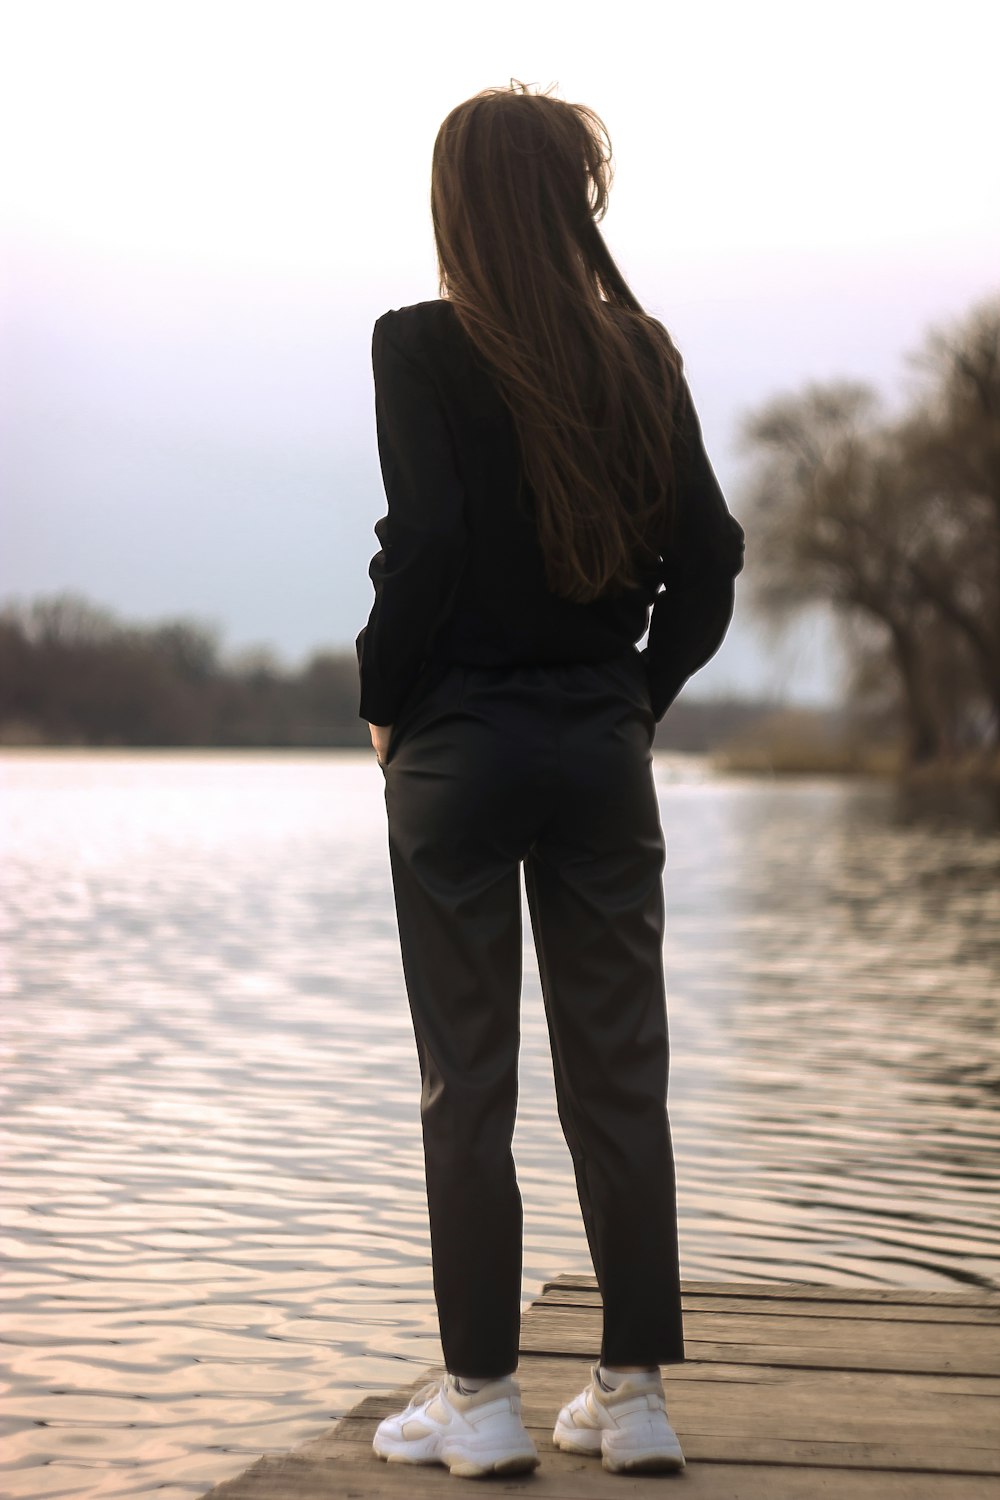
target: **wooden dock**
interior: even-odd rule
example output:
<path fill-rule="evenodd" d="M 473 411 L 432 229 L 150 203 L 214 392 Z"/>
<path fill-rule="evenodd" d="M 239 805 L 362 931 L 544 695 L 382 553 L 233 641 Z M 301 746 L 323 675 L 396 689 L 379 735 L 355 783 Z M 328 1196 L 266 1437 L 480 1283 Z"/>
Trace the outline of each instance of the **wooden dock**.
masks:
<path fill-rule="evenodd" d="M 564 1275 L 549 1283 L 522 1316 L 520 1379 L 525 1422 L 537 1442 L 542 1465 L 528 1475 L 469 1480 L 452 1477 L 444 1467 L 385 1464 L 371 1452 L 373 1430 L 383 1416 L 401 1409 L 419 1386 L 444 1371 L 429 1368 L 403 1390 L 366 1398 L 329 1431 L 285 1455 L 266 1455 L 238 1477 L 213 1487 L 202 1500 L 406 1500 L 496 1490 L 569 1500 L 682 1493 L 696 1500 L 1000 1500 L 1000 1292 L 851 1289 L 815 1284 L 683 1282 L 686 1363 L 663 1367 L 668 1411 L 686 1454 L 685 1471 L 641 1476 L 608 1474 L 599 1462 L 554 1450 L 550 1435 L 560 1405 L 584 1386 L 600 1346 L 601 1304 L 594 1277 Z"/>

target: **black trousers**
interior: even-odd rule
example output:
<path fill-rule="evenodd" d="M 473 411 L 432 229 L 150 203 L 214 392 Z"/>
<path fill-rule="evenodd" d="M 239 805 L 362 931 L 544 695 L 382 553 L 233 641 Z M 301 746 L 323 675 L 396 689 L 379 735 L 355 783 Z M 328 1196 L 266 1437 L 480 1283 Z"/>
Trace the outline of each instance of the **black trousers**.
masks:
<path fill-rule="evenodd" d="M 653 716 L 641 660 L 634 648 L 611 662 L 512 666 L 453 665 L 394 725 L 384 763 L 390 861 L 403 967 L 422 1077 L 421 1114 L 435 1294 L 445 1363 L 456 1376 L 500 1376 L 517 1368 L 522 1265 L 522 1205 L 511 1147 L 517 1099 L 522 953 L 520 865 L 524 878 L 550 1037 L 560 1123 L 573 1161 L 580 1206 L 603 1303 L 602 1363 L 651 1365 L 682 1362 L 684 1357 L 673 1156 L 666 1103 L 669 1053 L 663 965 L 665 846 L 652 776 Z"/>

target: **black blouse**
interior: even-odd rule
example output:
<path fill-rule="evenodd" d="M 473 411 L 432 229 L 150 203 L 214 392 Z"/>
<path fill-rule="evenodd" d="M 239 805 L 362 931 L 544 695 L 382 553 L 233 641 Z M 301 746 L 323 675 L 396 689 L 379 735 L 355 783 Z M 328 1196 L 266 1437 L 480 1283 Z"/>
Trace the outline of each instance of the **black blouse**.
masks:
<path fill-rule="evenodd" d="M 638 588 L 585 604 L 559 598 L 546 587 L 543 555 L 528 508 L 518 500 L 519 464 L 514 423 L 488 371 L 446 299 L 432 299 L 387 312 L 375 322 L 372 345 L 377 439 L 388 510 L 373 527 L 381 546 L 368 567 L 376 599 L 356 642 L 360 676 L 360 717 L 377 725 L 394 723 L 409 701 L 456 662 L 494 665 L 607 660 L 629 650 L 649 627 L 648 643 L 642 651 L 654 713 L 659 721 L 688 678 L 714 655 L 726 634 L 734 608 L 734 580 L 744 564 L 744 531 L 729 511 L 704 448 L 700 426 L 686 378 L 681 381 L 675 454 L 678 521 L 671 546 Z"/>

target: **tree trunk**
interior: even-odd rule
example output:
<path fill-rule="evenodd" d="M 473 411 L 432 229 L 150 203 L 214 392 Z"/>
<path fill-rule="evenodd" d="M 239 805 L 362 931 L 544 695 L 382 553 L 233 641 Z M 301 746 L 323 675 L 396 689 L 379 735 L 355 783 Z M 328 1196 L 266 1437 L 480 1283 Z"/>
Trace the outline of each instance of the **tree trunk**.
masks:
<path fill-rule="evenodd" d="M 907 761 L 912 767 L 934 760 L 940 749 L 939 729 L 927 699 L 921 674 L 920 654 L 915 634 L 896 618 L 890 618 L 885 621 L 889 628 L 893 651 L 903 687 L 907 734 Z"/>

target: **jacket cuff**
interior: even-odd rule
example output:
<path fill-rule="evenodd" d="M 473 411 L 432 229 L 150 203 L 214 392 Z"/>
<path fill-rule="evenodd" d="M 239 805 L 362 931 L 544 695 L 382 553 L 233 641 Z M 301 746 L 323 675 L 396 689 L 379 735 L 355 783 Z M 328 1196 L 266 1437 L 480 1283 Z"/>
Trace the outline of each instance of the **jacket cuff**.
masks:
<path fill-rule="evenodd" d="M 359 670 L 360 690 L 359 718 L 378 727 L 385 727 L 395 722 L 396 706 L 384 693 L 380 695 L 374 688 L 370 690 L 365 686 L 363 667 L 364 644 L 367 628 L 367 623 L 357 635 L 355 644 Z"/>

